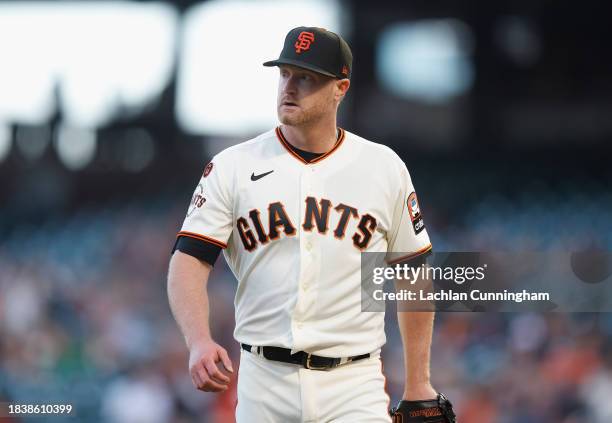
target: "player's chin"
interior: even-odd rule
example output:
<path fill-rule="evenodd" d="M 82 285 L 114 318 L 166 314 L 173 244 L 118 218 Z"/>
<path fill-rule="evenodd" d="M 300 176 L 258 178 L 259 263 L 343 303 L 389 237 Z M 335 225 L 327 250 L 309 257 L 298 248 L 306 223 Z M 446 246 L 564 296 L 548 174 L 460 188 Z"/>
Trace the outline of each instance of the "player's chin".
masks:
<path fill-rule="evenodd" d="M 301 116 L 298 114 L 290 113 L 286 113 L 282 111 L 279 111 L 278 116 L 280 122 L 285 125 L 295 125 L 301 122 Z"/>

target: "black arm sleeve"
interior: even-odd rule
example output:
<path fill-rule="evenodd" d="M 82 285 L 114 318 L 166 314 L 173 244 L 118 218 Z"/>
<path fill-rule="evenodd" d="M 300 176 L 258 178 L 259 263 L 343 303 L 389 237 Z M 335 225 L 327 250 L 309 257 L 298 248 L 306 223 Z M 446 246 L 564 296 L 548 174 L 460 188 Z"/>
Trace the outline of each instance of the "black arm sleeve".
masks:
<path fill-rule="evenodd" d="M 177 250 L 194 257 L 207 262 L 213 267 L 222 249 L 218 246 L 208 242 L 190 237 L 179 236 L 176 241 L 172 250 L 172 254 Z"/>

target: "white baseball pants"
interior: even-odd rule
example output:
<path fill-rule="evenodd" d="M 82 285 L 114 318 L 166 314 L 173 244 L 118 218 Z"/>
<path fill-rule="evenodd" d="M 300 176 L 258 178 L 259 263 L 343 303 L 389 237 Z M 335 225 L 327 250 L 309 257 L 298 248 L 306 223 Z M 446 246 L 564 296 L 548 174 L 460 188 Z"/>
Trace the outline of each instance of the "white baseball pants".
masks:
<path fill-rule="evenodd" d="M 241 359 L 238 380 L 238 402 L 236 412 L 236 423 L 391 423 L 388 413 L 389 398 L 385 390 L 385 380 L 379 355 L 343 365 L 327 371 L 309 370 L 297 365 L 268 360 L 256 354 L 241 350 Z"/>

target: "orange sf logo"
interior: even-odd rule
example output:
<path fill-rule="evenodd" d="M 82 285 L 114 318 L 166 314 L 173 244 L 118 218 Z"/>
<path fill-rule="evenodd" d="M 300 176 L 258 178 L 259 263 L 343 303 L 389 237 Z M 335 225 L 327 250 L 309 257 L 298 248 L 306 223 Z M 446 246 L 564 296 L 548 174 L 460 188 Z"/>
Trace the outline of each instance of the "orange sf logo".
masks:
<path fill-rule="evenodd" d="M 297 40 L 294 45 L 296 53 L 300 54 L 301 52 L 310 49 L 311 42 L 314 42 L 314 35 L 312 32 L 302 31 L 299 35 Z"/>

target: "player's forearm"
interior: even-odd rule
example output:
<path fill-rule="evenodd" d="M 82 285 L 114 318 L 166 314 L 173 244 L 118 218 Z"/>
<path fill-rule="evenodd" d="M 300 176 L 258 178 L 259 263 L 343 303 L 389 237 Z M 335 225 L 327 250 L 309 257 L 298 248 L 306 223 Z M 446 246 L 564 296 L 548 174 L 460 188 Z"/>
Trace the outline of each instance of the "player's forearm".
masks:
<path fill-rule="evenodd" d="M 405 379 L 405 395 L 411 396 L 416 394 L 418 397 L 420 392 L 413 392 L 427 388 L 430 384 L 430 354 L 432 338 L 434 316 L 434 312 L 418 311 L 420 312 L 400 312 L 397 313 L 400 332 L 404 349 Z"/>
<path fill-rule="evenodd" d="M 195 344 L 211 338 L 209 323 L 209 303 L 206 288 L 211 266 L 195 258 L 176 250 L 170 262 L 167 287 L 170 307 L 174 317 L 184 337 L 189 348 Z"/>

